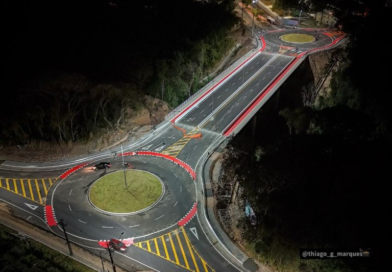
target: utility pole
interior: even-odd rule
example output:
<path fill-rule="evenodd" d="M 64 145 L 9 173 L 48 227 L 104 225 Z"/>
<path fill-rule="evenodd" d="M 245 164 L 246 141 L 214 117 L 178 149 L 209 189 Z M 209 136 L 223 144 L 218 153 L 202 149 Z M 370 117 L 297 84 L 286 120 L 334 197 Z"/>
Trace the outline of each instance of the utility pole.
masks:
<path fill-rule="evenodd" d="M 112 255 L 112 252 L 111 251 L 109 242 L 107 242 L 107 247 L 109 254 L 111 262 L 113 268 L 113 272 L 116 272 L 116 267 L 115 267 Z"/>
<path fill-rule="evenodd" d="M 125 188 L 127 188 L 126 173 L 125 168 L 124 155 L 123 151 L 122 144 L 121 145 L 122 160 L 123 164 L 124 178 Z"/>
<path fill-rule="evenodd" d="M 72 249 L 70 245 L 70 242 L 67 235 L 65 228 L 65 224 L 63 223 L 63 219 L 61 219 L 60 222 L 61 225 L 65 236 L 65 238 L 67 242 L 68 247 L 70 254 L 71 257 L 73 254 Z"/>

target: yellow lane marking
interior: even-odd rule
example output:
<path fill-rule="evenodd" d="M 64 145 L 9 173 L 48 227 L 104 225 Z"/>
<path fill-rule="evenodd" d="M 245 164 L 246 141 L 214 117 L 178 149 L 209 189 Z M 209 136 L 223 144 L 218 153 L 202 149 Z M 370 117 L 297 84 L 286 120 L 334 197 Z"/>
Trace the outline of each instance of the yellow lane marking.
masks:
<path fill-rule="evenodd" d="M 202 265 L 203 263 L 204 271 L 208 272 L 208 267 L 207 269 L 206 262 L 202 259 L 201 258 Z"/>
<path fill-rule="evenodd" d="M 150 253 L 151 251 L 151 250 L 150 246 L 149 241 L 146 241 L 147 249 Z"/>
<path fill-rule="evenodd" d="M 39 180 L 35 179 L 35 183 L 37 191 L 37 192 L 39 199 L 39 203 L 43 204 L 42 203 L 42 200 L 40 190 L 38 185 L 38 181 Z"/>
<path fill-rule="evenodd" d="M 172 237 L 169 233 L 168 237 L 169 236 L 170 243 L 175 257 L 176 263 L 180 263 L 179 262 L 177 254 L 172 238 Z"/>
<path fill-rule="evenodd" d="M 178 243 L 180 246 L 181 251 L 186 265 L 187 269 L 189 269 L 189 265 L 186 257 L 185 254 L 182 244 L 180 241 L 180 239 L 178 233 L 179 232 L 175 232 L 175 234 L 177 238 Z"/>
<path fill-rule="evenodd" d="M 195 128 L 192 130 L 187 134 L 184 133 L 184 136 L 176 142 L 174 143 L 163 151 L 160 153 L 164 154 L 169 155 L 173 157 L 176 157 L 189 142 L 194 137 L 190 137 L 196 134 L 199 130 L 198 128 Z"/>
<path fill-rule="evenodd" d="M 30 191 L 30 195 L 31 197 L 30 198 L 34 201 L 35 201 L 33 193 L 31 184 L 30 179 L 28 179 L 28 183 Z"/>
<path fill-rule="evenodd" d="M 9 181 L 8 177 L 6 180 L 7 190 L 10 190 L 9 183 L 8 179 Z"/>
<path fill-rule="evenodd" d="M 22 188 L 23 196 L 26 197 L 26 194 L 24 185 L 24 181 L 25 180 L 21 179 L 21 184 Z"/>
<path fill-rule="evenodd" d="M 50 177 L 49 179 L 50 187 L 53 183 L 51 178 Z"/>
<path fill-rule="evenodd" d="M 43 187 L 44 187 L 45 197 L 47 195 L 48 191 L 46 186 L 45 179 L 42 179 Z"/>
<path fill-rule="evenodd" d="M 0 177 L 0 189 L 2 186 L 2 179 Z"/>
<path fill-rule="evenodd" d="M 16 183 L 16 179 L 13 179 L 14 187 L 15 194 L 16 192 L 18 195 L 18 188 Z"/>
<path fill-rule="evenodd" d="M 163 245 L 166 256 L 166 259 L 170 260 L 170 259 L 167 249 L 166 244 L 164 240 L 163 236 L 161 236 L 161 240 Z"/>
<path fill-rule="evenodd" d="M 156 251 L 157 255 L 160 255 L 159 246 L 158 248 L 157 239 L 156 238 L 152 239 L 154 240 L 155 248 L 156 246 Z"/>
<path fill-rule="evenodd" d="M 182 232 L 185 238 L 186 243 L 188 247 L 190 253 L 195 266 L 197 272 L 201 272 L 200 271 L 198 267 L 197 263 L 194 256 L 192 247 L 190 245 L 189 240 L 185 231 L 183 227 L 181 227 Z"/>

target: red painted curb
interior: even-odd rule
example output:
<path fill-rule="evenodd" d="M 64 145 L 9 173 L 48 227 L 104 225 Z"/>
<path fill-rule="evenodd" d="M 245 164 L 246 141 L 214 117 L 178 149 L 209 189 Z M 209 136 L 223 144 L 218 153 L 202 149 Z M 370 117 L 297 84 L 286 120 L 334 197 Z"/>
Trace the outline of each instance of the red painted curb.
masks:
<path fill-rule="evenodd" d="M 181 220 L 178 223 L 179 226 L 183 226 L 185 225 L 193 218 L 197 211 L 197 203 L 195 203 L 193 207 L 189 213 Z"/>
<path fill-rule="evenodd" d="M 55 219 L 53 211 L 52 206 L 48 205 L 46 206 L 45 207 L 45 217 L 47 222 L 49 226 L 57 226 L 57 223 Z"/>
<path fill-rule="evenodd" d="M 60 177 L 62 179 L 64 179 L 69 175 L 83 167 L 89 163 L 83 163 L 85 164 L 81 164 L 70 169 L 63 173 Z"/>

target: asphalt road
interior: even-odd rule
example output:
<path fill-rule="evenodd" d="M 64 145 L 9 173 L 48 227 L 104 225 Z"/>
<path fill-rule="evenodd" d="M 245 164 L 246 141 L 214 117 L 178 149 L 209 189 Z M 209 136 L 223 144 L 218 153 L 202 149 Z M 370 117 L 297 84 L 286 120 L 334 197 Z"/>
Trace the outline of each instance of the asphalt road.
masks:
<path fill-rule="evenodd" d="M 74 161 L 33 165 L 5 161 L 0 167 L 0 198 L 27 218 L 34 217 L 38 223 L 60 236 L 64 236 L 63 223 L 70 240 L 74 243 L 96 252 L 107 250 L 102 246 L 109 238 L 119 238 L 132 244 L 125 252 L 116 252 L 116 264 L 131 270 L 136 266 L 157 271 L 248 271 L 231 250 L 211 241 L 218 229 L 211 230 L 207 219 L 201 211 L 204 207 L 204 183 L 200 172 L 204 162 L 213 148 L 226 139 L 223 134 L 236 125 L 235 121 L 242 116 L 249 115 L 242 122 L 246 123 L 252 113 L 249 109 L 255 106 L 255 102 L 262 98 L 267 101 L 269 92 L 273 92 L 286 78 L 282 76 L 296 69 L 295 63 L 300 63 L 308 51 L 330 49 L 341 35 L 320 30 L 279 30 L 260 33 L 261 47 L 231 71 L 226 72 L 218 84 L 206 91 L 204 95 L 192 102 L 170 122 L 165 121 L 146 137 L 134 143 L 123 144 L 124 154 L 118 148 Z M 150 172 L 158 177 L 164 185 L 164 192 L 158 203 L 147 210 L 132 214 L 112 214 L 95 208 L 89 201 L 89 189 L 94 182 L 104 175 L 114 171 L 123 171 L 122 165 L 123 158 L 132 168 Z M 295 32 L 306 33 L 315 37 L 314 42 L 306 44 L 295 44 L 282 42 L 280 38 L 283 34 Z M 97 161 L 110 161 L 113 167 L 107 170 L 90 170 Z"/>

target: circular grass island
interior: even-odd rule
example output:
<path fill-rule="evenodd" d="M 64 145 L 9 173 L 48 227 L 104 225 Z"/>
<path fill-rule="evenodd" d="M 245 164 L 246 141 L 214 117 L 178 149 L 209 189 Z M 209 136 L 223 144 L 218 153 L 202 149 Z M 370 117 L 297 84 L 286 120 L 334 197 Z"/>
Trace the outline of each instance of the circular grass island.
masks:
<path fill-rule="evenodd" d="M 296 43 L 300 44 L 303 43 L 308 43 L 313 42 L 315 41 L 315 37 L 311 35 L 298 33 L 291 33 L 289 34 L 285 34 L 281 36 L 280 37 L 281 40 L 285 42 Z"/>
<path fill-rule="evenodd" d="M 164 193 L 164 187 L 161 180 L 156 176 L 148 172 L 139 170 L 126 170 L 126 179 L 124 179 L 124 171 L 117 171 L 103 176 L 93 183 L 89 191 L 89 199 L 91 204 L 104 212 L 112 213 L 131 214 L 147 210 L 159 201 L 162 197 Z"/>

